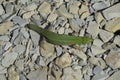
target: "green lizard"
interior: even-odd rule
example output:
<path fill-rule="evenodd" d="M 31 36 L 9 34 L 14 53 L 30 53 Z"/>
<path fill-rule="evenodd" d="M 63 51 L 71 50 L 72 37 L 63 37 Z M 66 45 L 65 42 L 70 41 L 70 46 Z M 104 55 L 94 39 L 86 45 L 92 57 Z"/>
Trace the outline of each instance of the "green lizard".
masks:
<path fill-rule="evenodd" d="M 55 33 L 50 31 L 46 29 L 44 29 L 40 27 L 33 24 L 30 24 L 28 25 L 29 29 L 30 29 L 44 36 L 47 40 L 49 42 L 53 44 L 60 45 L 67 45 L 80 44 L 81 45 L 82 44 L 86 44 L 91 42 L 92 41 L 94 40 L 88 37 L 82 37 L 74 36 L 59 34 Z"/>

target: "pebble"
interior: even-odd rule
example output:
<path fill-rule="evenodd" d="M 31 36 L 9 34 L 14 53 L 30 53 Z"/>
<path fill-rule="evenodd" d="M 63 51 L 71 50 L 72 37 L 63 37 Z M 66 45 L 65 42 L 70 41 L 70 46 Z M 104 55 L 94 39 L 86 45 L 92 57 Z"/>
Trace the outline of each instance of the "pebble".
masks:
<path fill-rule="evenodd" d="M 20 32 L 21 32 L 23 36 L 27 39 L 29 38 L 29 33 L 27 32 L 25 28 L 21 28 Z"/>
<path fill-rule="evenodd" d="M 4 14 L 4 10 L 2 5 L 0 5 L 0 15 Z"/>
<path fill-rule="evenodd" d="M 103 42 L 107 42 L 115 35 L 113 33 L 108 31 L 104 30 L 101 29 L 99 34 Z"/>
<path fill-rule="evenodd" d="M 51 11 L 51 6 L 48 2 L 45 1 L 39 6 L 38 11 L 39 13 L 44 14 L 49 14 Z"/>
<path fill-rule="evenodd" d="M 110 6 L 108 5 L 103 1 L 99 2 L 94 3 L 92 7 L 97 11 L 100 10 L 104 9 Z"/>
<path fill-rule="evenodd" d="M 8 68 L 8 72 L 9 76 L 8 75 L 8 80 L 19 80 L 19 73 L 17 72 L 16 71 L 14 66 L 12 66 Z"/>
<path fill-rule="evenodd" d="M 12 43 L 8 42 L 7 42 L 4 48 L 4 50 L 8 50 L 12 45 Z"/>
<path fill-rule="evenodd" d="M 11 3 L 8 3 L 7 5 L 6 3 L 5 10 L 7 14 L 12 14 L 13 13 L 14 5 L 11 4 Z"/>
<path fill-rule="evenodd" d="M 69 22 L 70 22 L 70 26 L 75 32 L 79 32 L 80 28 L 79 25 L 75 19 L 70 19 Z"/>
<path fill-rule="evenodd" d="M 27 23 L 28 25 L 28 22 L 20 17 L 19 16 L 15 16 L 12 20 L 13 20 L 14 24 L 18 24 L 22 27 L 24 27 Z"/>
<path fill-rule="evenodd" d="M 100 39 L 94 39 L 93 44 L 94 45 L 100 47 L 104 44 Z"/>
<path fill-rule="evenodd" d="M 87 5 L 88 4 L 85 4 L 83 3 L 80 8 L 79 11 L 79 15 L 81 15 L 81 19 L 84 19 L 90 15 L 89 9 Z"/>
<path fill-rule="evenodd" d="M 38 70 L 40 69 L 32 71 L 27 75 L 28 80 L 29 79 L 30 80 L 47 80 L 47 73 L 46 69 L 42 68 L 44 69 Z"/>
<path fill-rule="evenodd" d="M 40 35 L 37 33 L 31 30 L 30 29 L 30 34 L 34 47 L 38 46 L 40 38 Z"/>
<path fill-rule="evenodd" d="M 4 74 L 0 74 L 0 80 L 7 80 L 5 75 Z"/>
<path fill-rule="evenodd" d="M 117 18 L 120 17 L 120 10 L 119 12 L 120 8 L 120 3 L 119 3 L 117 4 L 116 4 L 102 11 L 103 14 L 106 19 L 109 20 L 113 18 Z"/>
<path fill-rule="evenodd" d="M 40 46 L 40 51 L 41 55 L 47 59 L 48 58 L 54 55 L 55 54 L 54 51 L 54 45 L 45 41 L 42 41 L 40 45 L 41 47 Z"/>
<path fill-rule="evenodd" d="M 55 21 L 58 16 L 56 13 L 52 13 L 48 16 L 47 20 L 50 22 L 51 22 Z"/>
<path fill-rule="evenodd" d="M 66 68 L 63 70 L 64 74 L 62 77 L 62 80 L 82 80 L 82 76 L 81 71 L 80 69 L 74 70 L 72 68 L 68 67 L 69 68 Z"/>
<path fill-rule="evenodd" d="M 98 47 L 93 45 L 91 48 L 93 55 L 97 55 L 102 54 L 107 50 L 100 48 L 102 47 Z"/>
<path fill-rule="evenodd" d="M 120 18 L 115 18 L 113 19 L 108 21 L 105 26 L 105 29 L 111 32 L 115 32 L 119 30 L 120 30 Z"/>
<path fill-rule="evenodd" d="M 72 61 L 69 53 L 64 53 L 64 54 L 57 58 L 56 57 L 55 64 L 62 68 L 64 68 L 70 66 Z"/>
<path fill-rule="evenodd" d="M 16 45 L 13 49 L 13 51 L 17 53 L 22 54 L 25 52 L 26 47 L 23 45 Z"/>
<path fill-rule="evenodd" d="M 32 17 L 30 16 L 32 16 L 36 13 L 33 11 L 28 11 L 30 12 L 25 12 L 22 17 L 24 19 L 28 19 Z"/>
<path fill-rule="evenodd" d="M 20 59 L 18 60 L 16 60 L 15 63 L 16 69 L 21 72 L 22 71 L 24 70 L 24 60 Z"/>
<path fill-rule="evenodd" d="M 120 53 L 116 52 L 112 52 L 108 54 L 105 59 L 106 62 L 111 68 L 115 69 L 120 68 L 120 54 L 119 56 Z"/>
<path fill-rule="evenodd" d="M 13 26 L 13 22 L 9 21 L 5 22 L 0 24 L 0 35 L 2 35 L 8 32 L 9 29 Z"/>
<path fill-rule="evenodd" d="M 60 56 L 61 55 L 63 51 L 62 52 L 63 49 L 59 46 L 58 46 L 55 48 L 57 53 L 56 52 L 57 56 Z"/>
<path fill-rule="evenodd" d="M 70 5 L 69 8 L 69 12 L 73 14 L 78 14 L 79 7 L 76 5 Z"/>
<path fill-rule="evenodd" d="M 118 69 L 118 71 L 114 73 L 108 78 L 105 80 L 119 80 L 119 76 L 120 72 Z"/>
<path fill-rule="evenodd" d="M 65 28 L 64 27 L 60 27 L 60 29 L 58 31 L 59 34 L 64 34 Z"/>
<path fill-rule="evenodd" d="M 87 32 L 92 35 L 92 38 L 96 38 L 100 30 L 99 31 L 99 26 L 98 25 L 94 20 L 93 22 L 89 22 L 88 29 L 87 27 Z"/>
<path fill-rule="evenodd" d="M 119 35 L 114 38 L 114 43 L 120 46 L 120 36 Z"/>
<path fill-rule="evenodd" d="M 2 60 L 2 66 L 7 67 L 8 67 L 12 64 L 13 64 L 16 59 L 18 55 L 18 53 L 14 52 L 9 52 L 5 54 L 3 59 Z"/>
<path fill-rule="evenodd" d="M 26 8 L 25 6 L 25 10 L 28 11 L 32 11 L 36 9 L 37 7 L 38 6 L 34 3 L 30 3 L 29 6 L 28 4 Z"/>
<path fill-rule="evenodd" d="M 96 66 L 93 71 L 93 74 L 94 72 L 95 76 L 93 76 L 92 80 L 105 80 L 108 76 L 109 75 L 105 73 L 101 68 Z"/>
<path fill-rule="evenodd" d="M 60 15 L 65 17 L 68 18 L 73 18 L 73 15 L 68 12 L 64 4 L 63 5 L 62 4 L 58 10 L 58 14 L 60 14 Z"/>

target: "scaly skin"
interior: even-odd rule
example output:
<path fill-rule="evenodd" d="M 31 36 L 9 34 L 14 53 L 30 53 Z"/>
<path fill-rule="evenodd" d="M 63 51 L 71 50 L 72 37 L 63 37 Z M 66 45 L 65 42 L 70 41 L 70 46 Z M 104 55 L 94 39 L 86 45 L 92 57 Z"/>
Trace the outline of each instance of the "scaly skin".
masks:
<path fill-rule="evenodd" d="M 33 24 L 29 24 L 29 28 L 32 30 L 33 30 L 38 33 L 43 35 L 47 40 L 48 42 L 58 45 L 67 45 L 78 44 L 82 45 L 80 44 L 86 44 L 92 41 L 92 39 L 88 37 L 82 37 L 72 36 L 60 34 L 57 34 L 53 32 L 49 31 L 45 29 L 41 28 L 40 27 Z"/>

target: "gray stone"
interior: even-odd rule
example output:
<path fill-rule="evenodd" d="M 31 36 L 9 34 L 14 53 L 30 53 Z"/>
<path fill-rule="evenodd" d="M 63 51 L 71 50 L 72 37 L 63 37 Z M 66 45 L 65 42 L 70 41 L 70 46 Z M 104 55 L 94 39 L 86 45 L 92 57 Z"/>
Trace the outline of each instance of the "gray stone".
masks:
<path fill-rule="evenodd" d="M 30 30 L 30 33 L 31 37 L 34 47 L 38 46 L 40 38 L 40 35 L 34 31 Z"/>
<path fill-rule="evenodd" d="M 7 73 L 7 68 L 6 68 L 1 65 L 0 66 L 0 74 L 4 74 Z"/>
<path fill-rule="evenodd" d="M 99 2 L 97 2 L 93 4 L 93 8 L 97 11 L 97 10 L 101 10 L 110 6 L 108 5 L 103 1 Z"/>
<path fill-rule="evenodd" d="M 93 71 L 95 75 L 96 76 L 93 76 L 92 80 L 105 80 L 109 75 L 103 71 L 100 67 L 95 67 Z"/>
<path fill-rule="evenodd" d="M 6 13 L 11 14 L 13 13 L 14 5 L 13 5 L 9 3 L 5 6 Z"/>
<path fill-rule="evenodd" d="M 120 46 L 120 36 L 119 35 L 114 38 L 114 43 Z"/>
<path fill-rule="evenodd" d="M 74 70 L 72 68 L 68 67 L 69 68 L 66 68 L 62 71 L 64 72 L 62 78 L 62 80 L 81 80 L 82 78 L 81 70 L 80 69 Z"/>
<path fill-rule="evenodd" d="M 4 74 L 0 74 L 0 80 L 7 80 L 7 79 Z"/>
<path fill-rule="evenodd" d="M 107 31 L 101 29 L 99 34 L 101 38 L 103 41 L 103 42 L 107 42 L 111 39 L 113 39 L 111 38 L 115 35 L 111 32 Z"/>
<path fill-rule="evenodd" d="M 0 36 L 0 40 L 5 41 L 9 41 L 11 39 L 6 35 L 2 35 L 4 36 Z"/>
<path fill-rule="evenodd" d="M 26 75 L 20 74 L 20 80 L 26 80 L 28 79 L 24 76 Z"/>
<path fill-rule="evenodd" d="M 37 8 L 37 4 L 33 3 L 30 4 L 26 7 L 25 8 L 26 11 L 31 11 L 36 9 Z M 24 1 L 25 0 L 23 0 L 23 1 Z"/>
<path fill-rule="evenodd" d="M 8 67 L 12 64 L 13 64 L 17 57 L 18 53 L 14 52 L 9 52 L 5 54 L 3 59 L 2 60 L 2 66 L 7 67 Z"/>
<path fill-rule="evenodd" d="M 19 24 L 22 28 L 23 27 L 27 24 L 28 24 L 28 22 L 20 17 L 19 16 L 15 16 L 13 19 L 13 21 L 15 24 Z"/>
<path fill-rule="evenodd" d="M 13 22 L 9 21 L 5 22 L 0 24 L 0 35 L 2 35 L 8 32 L 9 29 L 13 26 Z"/>
<path fill-rule="evenodd" d="M 116 17 L 120 17 L 120 3 L 119 3 L 117 4 L 116 4 L 102 11 L 104 16 L 107 20 L 109 20 Z"/>
<path fill-rule="evenodd" d="M 39 70 L 31 71 L 27 76 L 27 78 L 30 80 L 47 80 L 47 74 L 46 70 L 42 69 L 43 70 Z"/>
<path fill-rule="evenodd" d="M 108 78 L 105 80 L 119 80 L 120 78 L 120 70 L 118 70 L 118 71 L 114 73 Z"/>
<path fill-rule="evenodd" d="M 59 46 L 56 47 L 57 56 L 60 56 L 62 53 L 63 52 L 61 47 Z"/>
<path fill-rule="evenodd" d="M 0 5 L 0 15 L 4 14 L 4 10 L 2 5 Z"/>
<path fill-rule="evenodd" d="M 16 45 L 13 49 L 14 52 L 21 54 L 25 52 L 25 48 L 26 49 L 24 45 Z"/>
<path fill-rule="evenodd" d="M 102 54 L 107 50 L 100 48 L 102 47 L 98 47 L 94 45 L 93 44 L 91 48 L 93 55 L 97 55 Z"/>
<path fill-rule="evenodd" d="M 65 6 L 66 5 L 61 5 L 59 9 L 58 10 L 58 14 L 60 14 L 60 15 L 65 17 L 68 18 L 73 18 L 73 15 L 68 12 Z"/>
<path fill-rule="evenodd" d="M 29 37 L 29 35 L 25 28 L 21 28 L 20 32 L 21 32 L 26 39 L 30 38 Z"/>
<path fill-rule="evenodd" d="M 89 22 L 89 25 L 87 29 L 87 32 L 92 35 L 93 38 L 96 38 L 99 32 L 99 28 L 98 24 L 94 21 L 95 22 Z"/>
<path fill-rule="evenodd" d="M 9 49 L 12 45 L 12 43 L 8 42 L 7 42 L 4 48 L 4 50 L 5 50 Z"/>

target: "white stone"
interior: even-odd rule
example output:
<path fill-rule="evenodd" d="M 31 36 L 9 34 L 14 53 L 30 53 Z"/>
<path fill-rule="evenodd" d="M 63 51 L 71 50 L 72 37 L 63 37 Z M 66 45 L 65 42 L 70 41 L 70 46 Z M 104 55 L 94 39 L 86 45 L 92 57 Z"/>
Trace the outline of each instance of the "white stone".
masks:
<path fill-rule="evenodd" d="M 105 50 L 100 47 L 94 46 L 94 44 L 91 48 L 93 55 L 97 55 L 102 54 L 107 50 Z"/>
<path fill-rule="evenodd" d="M 116 4 L 102 11 L 104 16 L 107 20 L 109 20 L 116 17 L 120 17 L 120 3 L 119 3 L 117 4 Z"/>
<path fill-rule="evenodd" d="M 94 20 L 93 22 L 89 22 L 88 29 L 87 27 L 87 32 L 92 35 L 92 38 L 96 38 L 100 30 L 99 31 L 99 26 L 98 25 Z"/>
<path fill-rule="evenodd" d="M 50 22 L 52 22 L 59 16 L 55 13 L 52 13 L 48 16 L 47 20 Z"/>
<path fill-rule="evenodd" d="M 17 57 L 18 53 L 14 52 L 9 53 L 11 52 L 9 52 L 5 54 L 3 59 L 2 60 L 2 66 L 7 67 L 8 67 L 12 64 L 13 64 Z"/>
<path fill-rule="evenodd" d="M 0 15 L 4 14 L 4 10 L 1 4 L 0 6 Z"/>
<path fill-rule="evenodd" d="M 113 39 L 111 38 L 115 35 L 111 32 L 107 31 L 101 29 L 99 34 L 101 38 L 103 41 L 103 42 L 107 42 L 111 39 Z"/>
<path fill-rule="evenodd" d="M 51 6 L 48 2 L 44 1 L 40 6 L 38 9 L 38 10 L 41 14 L 46 13 L 44 14 L 49 14 L 51 11 Z"/>
<path fill-rule="evenodd" d="M 19 71 L 23 71 L 24 69 L 24 59 L 20 59 L 16 61 L 15 64 L 17 70 Z"/>
<path fill-rule="evenodd" d="M 13 22 L 9 21 L 7 22 L 1 23 L 0 26 L 0 35 L 7 33 L 11 26 L 12 27 L 13 26 Z"/>
<path fill-rule="evenodd" d="M 58 10 L 58 14 L 60 14 L 60 15 L 65 17 L 68 18 L 73 18 L 73 15 L 68 12 L 65 6 L 66 5 L 61 5 L 59 9 Z"/>

